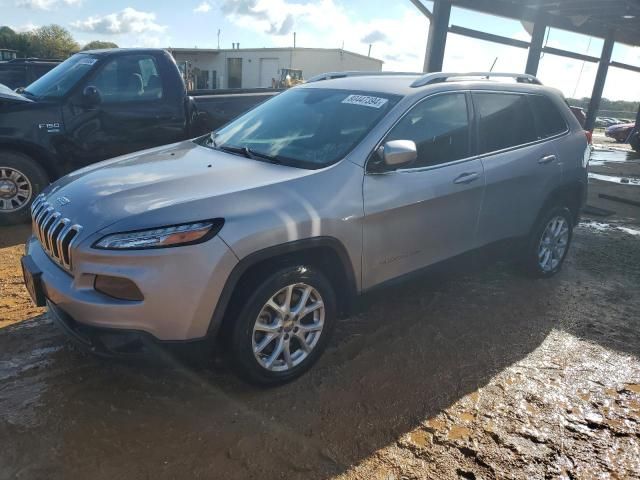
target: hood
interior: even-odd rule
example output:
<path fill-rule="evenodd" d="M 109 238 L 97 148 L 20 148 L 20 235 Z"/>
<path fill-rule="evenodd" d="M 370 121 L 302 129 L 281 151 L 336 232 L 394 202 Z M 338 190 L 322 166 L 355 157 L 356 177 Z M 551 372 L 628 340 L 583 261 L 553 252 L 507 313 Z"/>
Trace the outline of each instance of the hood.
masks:
<path fill-rule="evenodd" d="M 8 87 L 0 83 L 0 102 L 5 102 L 16 103 L 21 102 L 32 103 L 33 101 L 15 92 Z"/>
<path fill-rule="evenodd" d="M 99 163 L 72 173 L 54 183 L 45 192 L 48 201 L 66 217 L 81 225 L 87 234 L 95 232 L 126 218 L 126 224 L 136 224 L 136 228 L 146 228 L 151 221 L 151 226 L 161 226 L 157 222 L 177 222 L 197 221 L 217 216 L 210 210 L 219 198 L 239 191 L 250 190 L 308 175 L 315 171 L 267 163 L 207 148 L 190 141 L 153 149 Z"/>

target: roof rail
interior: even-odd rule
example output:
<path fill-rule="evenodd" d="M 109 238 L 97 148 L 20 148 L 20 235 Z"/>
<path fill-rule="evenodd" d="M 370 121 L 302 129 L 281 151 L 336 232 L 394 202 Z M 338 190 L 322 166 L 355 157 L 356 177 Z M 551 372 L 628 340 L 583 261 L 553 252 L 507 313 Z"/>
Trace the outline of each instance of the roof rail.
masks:
<path fill-rule="evenodd" d="M 424 75 L 423 72 L 403 72 L 381 71 L 344 71 L 342 72 L 329 72 L 320 74 L 312 77 L 305 82 L 310 83 L 320 81 L 341 78 L 364 76 L 419 76 Z"/>
<path fill-rule="evenodd" d="M 419 79 L 412 83 L 411 87 L 415 88 L 435 83 L 443 82 L 451 78 L 472 77 L 483 77 L 488 80 L 491 77 L 495 77 L 512 78 L 521 83 L 526 83 L 542 85 L 539 79 L 531 74 L 511 73 L 478 72 L 458 73 L 435 72 L 424 75 Z"/>

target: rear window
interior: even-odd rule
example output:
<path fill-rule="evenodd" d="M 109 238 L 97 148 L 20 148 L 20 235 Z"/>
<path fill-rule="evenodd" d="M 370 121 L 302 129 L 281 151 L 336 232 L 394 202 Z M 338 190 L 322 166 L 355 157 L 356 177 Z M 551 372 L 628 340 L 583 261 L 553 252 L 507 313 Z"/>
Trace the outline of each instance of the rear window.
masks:
<path fill-rule="evenodd" d="M 539 139 L 547 138 L 567 131 L 567 125 L 562 115 L 555 104 L 548 97 L 539 95 L 530 95 L 529 98 L 534 114 Z"/>
<path fill-rule="evenodd" d="M 482 92 L 478 93 L 473 92 L 473 99 L 478 121 L 479 153 L 482 154 L 509 148 L 532 142 L 538 140 L 533 113 L 525 95 L 515 94 Z"/>

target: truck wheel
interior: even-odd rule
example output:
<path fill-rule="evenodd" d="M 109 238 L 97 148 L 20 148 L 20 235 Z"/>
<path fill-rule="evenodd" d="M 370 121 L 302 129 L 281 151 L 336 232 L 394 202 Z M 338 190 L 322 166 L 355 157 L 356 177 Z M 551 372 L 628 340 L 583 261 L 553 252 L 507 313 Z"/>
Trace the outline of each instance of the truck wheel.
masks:
<path fill-rule="evenodd" d="M 530 236 L 522 262 L 525 272 L 535 277 L 546 278 L 553 276 L 560 270 L 567 254 L 572 238 L 574 216 L 568 208 L 560 206 L 554 206 L 539 219 Z"/>
<path fill-rule="evenodd" d="M 234 365 L 242 377 L 252 383 L 264 386 L 272 386 L 293 380 L 309 369 L 319 357 L 326 346 L 334 326 L 336 317 L 336 297 L 331 284 L 322 273 L 310 267 L 296 266 L 283 269 L 269 276 L 256 287 L 247 290 L 244 304 L 232 327 L 230 348 Z"/>
<path fill-rule="evenodd" d="M 49 182 L 46 172 L 31 158 L 21 153 L 3 150 L 0 154 L 0 225 L 16 224 L 28 221 L 30 217 L 30 206 L 33 200 L 44 188 Z"/>

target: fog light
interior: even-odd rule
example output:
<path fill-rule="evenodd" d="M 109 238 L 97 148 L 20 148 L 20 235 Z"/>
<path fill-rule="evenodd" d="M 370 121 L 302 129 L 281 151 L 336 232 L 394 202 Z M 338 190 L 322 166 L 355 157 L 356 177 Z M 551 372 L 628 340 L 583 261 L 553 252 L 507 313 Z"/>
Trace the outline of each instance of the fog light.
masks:
<path fill-rule="evenodd" d="M 134 282 L 125 278 L 101 275 L 97 275 L 94 282 L 94 286 L 95 290 L 115 299 L 133 301 L 142 301 L 144 298 L 140 290 Z"/>

